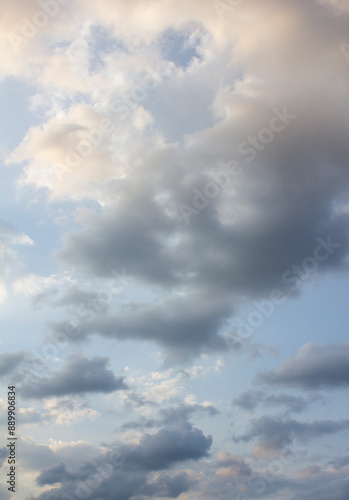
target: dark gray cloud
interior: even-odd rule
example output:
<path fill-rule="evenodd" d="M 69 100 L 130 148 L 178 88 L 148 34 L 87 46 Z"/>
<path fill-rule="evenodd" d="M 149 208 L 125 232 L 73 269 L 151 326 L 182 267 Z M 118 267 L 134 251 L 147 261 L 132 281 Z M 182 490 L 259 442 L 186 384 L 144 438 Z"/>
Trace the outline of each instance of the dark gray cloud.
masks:
<path fill-rule="evenodd" d="M 247 442 L 258 438 L 258 448 L 262 453 L 277 452 L 292 444 L 294 440 L 308 441 L 308 440 L 321 437 L 328 434 L 334 434 L 349 429 L 349 420 L 331 421 L 333 420 L 319 420 L 311 422 L 301 422 L 294 419 L 278 417 L 279 416 L 265 416 L 251 421 L 248 429 L 245 434 L 235 437 L 233 441 L 238 442 L 242 441 Z"/>
<path fill-rule="evenodd" d="M 281 364 L 277 370 L 259 374 L 257 378 L 257 382 L 273 385 L 280 385 L 305 389 L 339 387 L 345 387 L 349 385 L 349 344 L 343 344 L 323 346 L 313 343 L 307 343 L 300 349 L 295 357 L 287 359 Z"/>
<path fill-rule="evenodd" d="M 86 322 L 80 317 L 76 322 L 74 338 L 78 341 L 82 341 L 88 336 L 96 333 L 107 338 L 116 338 L 120 340 L 148 340 L 161 346 L 166 350 L 168 362 L 174 362 L 196 356 L 204 350 L 211 351 L 228 350 L 227 344 L 220 334 L 224 332 L 225 322 L 232 312 L 232 301 L 226 297 L 216 296 L 210 291 L 203 293 L 194 293 L 190 296 L 170 296 L 157 303 L 130 304 L 121 306 L 115 313 L 95 316 L 91 321 Z M 62 334 L 62 331 L 69 331 L 69 325 L 63 322 L 59 322 L 51 326 L 53 338 Z"/>
<path fill-rule="evenodd" d="M 212 443 L 212 436 L 205 437 L 201 431 L 186 421 L 180 421 L 177 425 L 161 429 L 155 435 L 145 435 L 142 439 L 140 445 L 127 450 L 123 453 L 125 461 L 129 464 L 141 469 L 148 470 L 160 470 L 165 469 L 177 462 L 188 460 L 196 460 L 208 456 L 208 451 Z"/>
<path fill-rule="evenodd" d="M 72 474 L 67 471 L 64 463 L 60 462 L 59 464 L 45 470 L 41 472 L 41 474 L 37 477 L 36 481 L 39 486 L 52 485 L 58 483 L 66 482 L 70 480 L 75 478 L 74 474 Z"/>
<path fill-rule="evenodd" d="M 26 360 L 28 355 L 23 350 L 22 352 L 12 353 L 8 353 L 0 355 L 0 377 L 7 376 L 16 371 L 19 366 Z"/>
<path fill-rule="evenodd" d="M 306 399 L 301 396 L 296 396 L 289 394 L 282 393 L 278 394 L 267 394 L 261 391 L 250 390 L 243 393 L 237 398 L 233 400 L 233 404 L 238 407 L 245 410 L 252 411 L 261 405 L 268 406 L 285 406 L 289 412 L 300 412 L 306 409 L 311 403 L 322 399 L 319 395 L 313 395 Z"/>
<path fill-rule="evenodd" d="M 0 355 L 0 377 L 11 377 L 11 383 L 17 386 L 27 377 L 34 371 L 40 373 L 44 366 L 40 359 L 32 355 L 32 353 L 25 351 L 20 351 L 18 352 L 5 353 Z"/>
<path fill-rule="evenodd" d="M 40 486 L 58 484 L 62 485 L 39 495 L 38 500 L 61 500 L 65 494 L 70 495 L 84 492 L 92 500 L 127 500 L 132 497 L 143 498 L 166 497 L 175 498 L 195 485 L 197 481 L 186 472 L 164 473 L 160 472 L 155 479 L 150 476 L 153 471 L 160 471 L 190 460 L 196 461 L 208 456 L 212 441 L 211 436 L 204 436 L 202 432 L 187 421 L 183 420 L 174 424 L 161 428 L 157 433 L 150 435 L 144 434 L 138 445 L 123 445 L 112 451 L 98 457 L 93 461 L 82 463 L 78 471 L 73 473 L 61 462 L 41 472 L 36 480 Z"/>
<path fill-rule="evenodd" d="M 140 488 L 140 494 L 147 498 L 159 497 L 163 497 L 176 498 L 183 493 L 189 491 L 196 484 L 198 480 L 194 478 L 185 472 L 180 472 L 170 476 L 167 474 L 163 473 L 157 478 L 155 482 L 146 484 L 144 487 Z"/>
<path fill-rule="evenodd" d="M 126 388 L 125 382 L 123 377 L 115 377 L 114 373 L 106 367 L 110 359 L 106 357 L 95 357 L 90 360 L 81 356 L 70 356 L 62 368 L 56 372 L 52 372 L 49 377 L 43 377 L 33 376 L 30 382 L 23 382 L 19 389 L 22 397 L 26 399 L 31 398 L 37 398 L 39 399 L 48 397 L 70 395 L 78 395 L 95 392 L 108 393 Z"/>

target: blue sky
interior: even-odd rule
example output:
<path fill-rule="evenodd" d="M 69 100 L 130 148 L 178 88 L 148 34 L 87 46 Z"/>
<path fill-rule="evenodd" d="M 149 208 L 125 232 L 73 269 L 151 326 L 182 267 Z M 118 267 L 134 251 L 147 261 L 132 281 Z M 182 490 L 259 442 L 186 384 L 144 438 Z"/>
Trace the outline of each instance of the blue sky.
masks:
<path fill-rule="evenodd" d="M 0 406 L 2 435 L 6 437 L 7 385 L 17 385 L 17 492 L 8 491 L 6 438 L 0 445 L 1 478 L 0 495 L 4 500 L 122 500 L 197 499 L 346 500 L 349 494 L 348 399 L 349 371 L 348 314 L 348 119 L 348 1 L 329 0 L 260 0 L 222 1 L 84 0 L 0 1 L 4 14 L 0 22 L 1 75 L 0 84 L 0 310 L 2 326 L 0 338 Z"/>

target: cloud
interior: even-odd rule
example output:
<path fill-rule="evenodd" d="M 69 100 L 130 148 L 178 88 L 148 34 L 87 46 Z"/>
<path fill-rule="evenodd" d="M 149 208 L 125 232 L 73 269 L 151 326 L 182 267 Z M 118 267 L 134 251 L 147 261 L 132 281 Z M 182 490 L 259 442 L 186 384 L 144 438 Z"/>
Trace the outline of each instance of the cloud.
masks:
<path fill-rule="evenodd" d="M 90 360 L 81 356 L 70 356 L 63 367 L 58 372 L 54 372 L 48 377 L 40 377 L 34 376 L 30 383 L 24 381 L 19 389 L 23 398 L 27 399 L 32 398 L 41 399 L 55 396 L 76 395 L 81 395 L 94 392 L 109 393 L 126 388 L 123 377 L 116 377 L 112 371 L 106 368 L 109 358 L 96 356 Z"/>
<path fill-rule="evenodd" d="M 218 452 L 218 463 L 220 467 L 216 472 L 216 475 L 220 477 L 238 477 L 249 476 L 252 474 L 252 470 L 250 466 L 246 463 L 244 459 L 238 455 L 233 455 L 224 451 Z"/>
<path fill-rule="evenodd" d="M 187 420 L 188 419 L 195 414 L 202 415 L 206 414 L 213 417 L 219 415 L 220 413 L 214 406 L 206 404 L 193 404 L 189 405 L 181 404 L 179 406 L 175 407 L 164 408 L 159 411 L 159 418 L 148 418 L 143 416 L 138 419 L 139 420 L 126 422 L 122 427 L 124 429 L 140 429 L 158 427 L 174 424 L 179 421 Z"/>
<path fill-rule="evenodd" d="M 39 475 L 36 480 L 38 485 L 42 486 L 45 485 L 52 485 L 56 483 L 60 483 L 64 481 L 67 481 L 75 477 L 74 475 L 67 472 L 64 463 L 60 462 L 59 464 L 52 467 L 43 471 Z"/>
<path fill-rule="evenodd" d="M 180 421 L 178 425 L 171 428 L 164 428 L 160 430 L 154 435 L 147 435 L 142 438 L 140 445 L 133 448 L 125 452 L 125 458 L 126 462 L 141 469 L 148 470 L 159 470 L 168 468 L 172 464 L 186 460 L 196 460 L 208 456 L 208 451 L 212 443 L 212 436 L 205 437 L 201 431 L 195 428 L 190 424 L 184 421 Z"/>
<path fill-rule="evenodd" d="M 0 493 L 3 500 L 11 500 L 11 496 L 8 492 L 4 486 L 0 485 Z"/>
<path fill-rule="evenodd" d="M 277 416 L 264 416 L 257 419 L 252 420 L 246 433 L 234 438 L 234 442 L 248 442 L 256 438 L 258 438 L 255 448 L 255 454 L 264 457 L 269 457 L 276 456 L 286 447 L 292 444 L 295 439 L 307 442 L 308 440 L 321 437 L 328 434 L 334 434 L 349 428 L 349 420 L 331 421 L 333 420 L 316 420 L 312 422 L 302 422 L 288 418 L 281 418 Z"/>
<path fill-rule="evenodd" d="M 27 235 L 21 232 L 11 224 L 0 219 L 0 303 L 5 301 L 8 296 L 8 280 L 16 265 L 18 266 L 19 262 L 19 258 L 17 252 L 11 247 L 18 245 L 30 246 L 34 244 L 33 240 Z"/>
<path fill-rule="evenodd" d="M 65 463 L 67 468 L 74 469 L 76 463 L 82 464 L 86 462 L 92 461 L 99 457 L 103 448 L 98 448 L 90 444 L 83 441 L 68 442 L 56 441 L 51 438 L 47 444 L 45 444 L 26 436 L 20 438 L 19 445 L 21 448 L 21 460 L 24 470 L 28 470 L 32 473 L 48 469 L 57 465 L 61 462 Z"/>
<path fill-rule="evenodd" d="M 260 405 L 268 406 L 272 405 L 279 406 L 285 406 L 291 412 L 300 412 L 307 408 L 309 404 L 320 399 L 320 396 L 314 395 L 307 399 L 300 396 L 296 396 L 289 394 L 282 393 L 280 394 L 266 394 L 261 391 L 250 390 L 243 393 L 237 398 L 233 400 L 233 404 L 238 407 L 245 410 L 252 411 L 256 409 Z"/>
<path fill-rule="evenodd" d="M 151 498 L 155 495 L 158 497 L 162 497 L 177 498 L 182 494 L 192 489 L 194 485 L 198 482 L 198 478 L 193 474 L 189 474 L 186 472 L 179 472 L 171 476 L 163 473 L 159 475 L 155 481 L 151 483 L 146 484 L 143 488 L 140 489 L 140 493 L 145 496 Z"/>
<path fill-rule="evenodd" d="M 48 289 L 55 287 L 60 287 L 66 283 L 69 283 L 71 280 L 70 276 L 66 274 L 62 276 L 55 275 L 45 276 L 39 276 L 34 274 L 30 274 L 24 276 L 17 280 L 13 284 L 13 289 L 16 294 L 24 296 L 30 296 L 42 293 Z"/>
<path fill-rule="evenodd" d="M 23 351 L 22 352 L 12 353 L 8 353 L 0 355 L 0 377 L 8 376 L 14 372 L 23 362 L 27 360 L 27 353 Z"/>
<path fill-rule="evenodd" d="M 42 362 L 37 358 L 34 357 L 30 352 L 24 351 L 19 351 L 17 352 L 5 353 L 0 355 L 0 378 L 11 376 L 12 383 L 18 387 L 23 380 L 35 371 L 39 373 L 41 372 L 44 366 Z"/>
<path fill-rule="evenodd" d="M 1 448 L 0 449 L 0 466 L 2 466 L 4 462 L 8 457 L 9 453 L 8 454 L 8 449 L 5 447 Z"/>
<path fill-rule="evenodd" d="M 127 500 L 136 495 L 142 495 L 146 498 L 152 498 L 156 496 L 167 496 L 174 498 L 193 487 L 197 481 L 196 476 L 184 471 L 177 471 L 173 473 L 164 473 L 160 471 L 190 460 L 199 460 L 207 456 L 212 443 L 212 436 L 204 436 L 202 432 L 187 421 L 184 420 L 165 426 L 153 435 L 144 434 L 137 445 L 122 445 L 117 448 L 81 465 L 77 472 L 73 472 L 66 467 L 64 463 L 58 463 L 42 471 L 36 480 L 41 485 L 52 485 L 58 483 L 62 484 L 59 488 L 55 488 L 39 495 L 38 500 L 59 499 L 63 493 L 75 493 L 84 491 L 93 500 L 101 497 L 106 500 Z M 151 474 L 158 471 L 156 475 Z"/>
<path fill-rule="evenodd" d="M 205 350 L 211 352 L 228 350 L 227 343 L 220 334 L 224 331 L 224 324 L 231 311 L 231 300 L 215 297 L 211 292 L 194 293 L 190 296 L 177 294 L 165 298 L 157 303 L 129 303 L 118 307 L 116 312 L 90 317 L 90 310 L 82 311 L 84 317 L 77 317 L 76 327 L 80 333 L 77 339 L 82 340 L 91 335 L 96 333 L 106 338 L 116 338 L 120 340 L 147 340 L 163 347 L 167 355 L 167 362 L 172 364 L 187 360 Z M 53 323 L 51 328 L 54 336 L 60 333 L 64 328 L 67 332 L 68 325 L 61 322 Z"/>
<path fill-rule="evenodd" d="M 347 500 L 349 493 L 349 479 L 338 479 L 340 480 L 335 480 L 330 483 L 324 481 L 323 485 L 316 487 L 316 486 L 306 493 L 305 494 L 301 493 L 297 494 L 290 499 L 293 500 L 326 500 L 332 496 L 335 495 L 336 500 Z"/>
<path fill-rule="evenodd" d="M 0 1 L 4 15 L 0 20 L 0 72 L 4 77 L 21 78 L 31 87 L 31 107 L 37 117 L 6 162 L 21 171 L 17 186 L 25 201 L 38 202 L 41 209 L 58 210 L 68 224 L 59 227 L 59 246 L 52 256 L 74 281 L 65 280 L 56 268 L 43 276 L 29 272 L 19 276 L 14 270 L 19 261 L 15 245 L 32 245 L 32 239 L 8 224 L 0 221 L 0 303 L 6 299 L 15 272 L 13 291 L 25 297 L 34 296 L 34 306 L 55 306 L 51 334 L 62 333 L 75 314 L 78 334 L 74 340 L 82 342 L 96 337 L 109 345 L 117 341 L 148 343 L 161 348 L 167 364 L 187 363 L 196 356 L 227 352 L 226 334 L 238 332 L 239 312 L 258 299 L 267 316 L 271 291 L 277 287 L 286 297 L 297 295 L 312 278 L 347 270 L 349 260 L 348 61 L 341 49 L 348 35 L 348 0 L 248 0 L 220 15 L 216 3 L 199 0 L 99 0 L 26 0 Z M 29 355 L 11 352 L 8 359 L 0 357 L 0 374 L 16 379 L 22 398 L 44 399 L 40 408 L 22 408 L 19 416 L 26 425 L 67 425 L 98 417 L 93 409 L 77 402 L 75 396 L 120 391 L 128 412 L 139 411 L 124 422 L 118 408 L 113 428 L 132 429 L 133 444 L 112 444 L 121 455 L 111 475 L 99 472 L 90 453 L 102 462 L 112 454 L 80 445 L 66 447 L 26 444 L 21 448 L 25 468 L 38 471 L 38 485 L 54 489 L 39 494 L 40 499 L 61 500 L 63 493 L 80 488 L 78 498 L 117 500 L 186 496 L 204 496 L 204 486 L 213 478 L 219 486 L 212 498 L 233 498 L 243 491 L 255 472 L 247 457 L 222 452 L 213 466 L 203 460 L 201 482 L 191 472 L 178 470 L 182 465 L 209 458 L 213 439 L 188 420 L 218 414 L 214 404 L 184 403 L 173 409 L 184 390 L 184 378 L 173 371 L 160 378 L 130 387 L 108 367 L 109 358 L 70 356 L 60 369 L 34 372 Z M 322 347 L 310 343 L 275 370 L 259 375 L 258 381 L 276 387 L 309 389 L 347 387 L 347 345 Z M 295 442 L 331 435 L 347 428 L 347 421 L 301 422 L 283 415 L 252 420 L 245 433 L 235 439 L 243 443 L 257 442 L 254 455 L 266 459 Z M 345 477 L 314 465 L 289 482 L 286 473 L 263 496 L 273 496 L 278 488 L 290 497 L 348 496 Z M 303 411 L 316 397 L 257 391 L 244 392 L 234 401 L 235 407 L 250 411 L 267 406 L 291 412 Z M 97 284 L 112 280 L 113 270 L 126 268 L 136 286 L 107 305 L 98 301 Z M 19 50 L 13 44 L 13 35 L 22 37 Z M 45 15 L 48 3 L 56 12 Z M 47 244 L 51 249 L 55 244 L 49 234 Z M 267 463 L 262 460 L 256 466 L 257 472 Z M 41 15 L 43 27 L 34 27 Z M 201 381 L 192 390 L 200 391 Z"/>
<path fill-rule="evenodd" d="M 281 364 L 277 370 L 264 373 L 260 373 L 257 377 L 257 382 L 272 385 L 277 385 L 293 387 L 305 389 L 324 388 L 337 388 L 349 386 L 349 343 L 343 344 L 322 346 L 315 343 L 306 343 L 298 352 L 294 358 L 287 359 Z"/>
<path fill-rule="evenodd" d="M 21 185 L 44 189 L 50 199 L 81 204 L 73 216 L 80 227 L 71 228 L 62 238 L 62 247 L 55 255 L 65 268 L 75 269 L 89 280 L 110 278 L 113 269 L 126 268 L 139 284 L 156 288 L 159 298 L 132 303 L 89 324 L 88 330 L 103 336 L 155 342 L 163 347 L 169 360 L 180 362 L 203 352 L 221 351 L 224 347 L 220 335 L 243 301 L 267 297 L 274 288 L 282 289 L 286 295 L 294 295 L 309 278 L 309 272 L 293 273 L 293 265 L 319 273 L 346 268 L 349 243 L 347 200 L 348 180 L 346 104 L 349 96 L 342 85 L 335 85 L 330 75 L 338 75 L 338 81 L 347 81 L 347 64 L 339 48 L 347 33 L 346 16 L 338 16 L 338 5 L 315 1 L 272 0 L 244 2 L 221 20 L 213 4 L 171 2 L 167 5 L 139 0 L 130 6 L 123 1 L 104 0 L 97 9 L 92 2 L 75 1 L 64 8 L 71 16 L 64 32 L 59 14 L 44 34 L 60 48 L 48 57 L 45 46 L 35 50 L 43 32 L 33 41 L 35 58 L 28 61 L 28 78 L 41 82 L 40 91 L 49 99 L 47 122 L 31 128 L 8 162 L 25 162 Z M 164 41 L 170 38 L 180 47 L 190 48 L 190 54 L 174 56 L 163 50 Z M 317 241 L 329 239 L 339 245 L 327 254 Z M 188 224 L 183 215 L 183 203 L 193 211 Z M 11 20 L 20 14 L 18 2 L 11 9 Z M 235 159 L 241 166 L 236 176 L 230 167 Z M 81 29 L 72 31 L 77 11 Z M 267 35 L 261 26 L 273 24 Z M 314 260 L 314 251 L 322 260 Z"/>
<path fill-rule="evenodd" d="M 332 497 L 341 500 L 345 500 L 348 496 L 349 489 L 348 472 L 348 467 L 344 466 L 336 469 L 325 466 L 309 466 L 297 471 L 292 479 L 287 477 L 285 484 L 291 489 L 291 500 L 314 500 L 316 499 L 325 500 Z"/>

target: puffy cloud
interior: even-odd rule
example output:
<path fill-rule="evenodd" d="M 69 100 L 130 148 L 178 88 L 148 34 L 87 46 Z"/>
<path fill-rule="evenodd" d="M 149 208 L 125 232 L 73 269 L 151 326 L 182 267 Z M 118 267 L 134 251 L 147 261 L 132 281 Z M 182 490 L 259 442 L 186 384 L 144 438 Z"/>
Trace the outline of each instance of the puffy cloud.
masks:
<path fill-rule="evenodd" d="M 218 463 L 221 467 L 216 472 L 216 476 L 227 477 L 237 477 L 250 476 L 252 473 L 251 467 L 238 455 L 232 455 L 229 453 L 224 451 L 220 451 L 218 455 Z"/>
<path fill-rule="evenodd" d="M 349 360 L 349 343 L 343 344 L 323 346 L 315 343 L 306 343 L 298 352 L 295 357 L 286 360 L 281 364 L 277 370 L 259 374 L 257 378 L 257 382 L 273 385 L 281 385 L 306 389 L 338 387 L 346 387 L 349 383 L 349 372 L 348 368 Z"/>
<path fill-rule="evenodd" d="M 167 496 L 175 498 L 195 485 L 197 481 L 196 476 L 184 471 L 177 471 L 173 474 L 160 472 L 153 477 L 151 473 L 165 469 L 188 460 L 198 460 L 207 456 L 212 442 L 211 436 L 205 437 L 201 431 L 191 425 L 188 421 L 183 420 L 174 424 L 163 427 L 156 433 L 152 435 L 144 434 L 138 445 L 123 445 L 91 461 L 86 461 L 77 472 L 69 471 L 63 463 L 59 463 L 46 469 L 40 473 L 37 480 L 40 485 L 52 485 L 56 483 L 61 483 L 60 488 L 55 488 L 39 495 L 38 500 L 59 499 L 65 493 L 88 492 L 90 499 L 95 500 L 101 497 L 107 500 L 126 500 L 138 494 L 148 498 L 156 496 Z"/>
<path fill-rule="evenodd" d="M 85 404 L 71 400 L 61 400 L 54 398 L 50 398 L 44 402 L 44 408 L 39 410 L 33 407 L 25 408 L 21 407 L 18 411 L 18 420 L 21 426 L 41 424 L 39 425 L 62 425 L 66 426 L 75 424 L 85 420 L 94 420 L 100 416 L 100 414 Z"/>
<path fill-rule="evenodd" d="M 122 390 L 126 388 L 123 377 L 115 377 L 114 373 L 109 369 L 107 369 L 108 357 L 95 357 L 90 360 L 81 356 L 70 356 L 63 367 L 59 371 L 51 373 L 50 376 L 45 376 L 41 377 L 34 375 L 32 379 L 29 383 L 24 381 L 19 389 L 23 398 L 36 398 L 41 399 L 55 396 L 76 395 L 80 395 L 92 392 L 110 393 L 118 390 Z"/>
<path fill-rule="evenodd" d="M 64 40 L 40 76 L 44 90 L 53 96 L 52 87 L 62 84 L 68 95 L 62 97 L 60 90 L 45 124 L 31 128 L 9 161 L 26 162 L 21 183 L 47 189 L 50 199 L 97 202 L 99 208 L 79 209 L 75 218 L 81 227 L 65 235 L 59 258 L 65 267 L 75 267 L 90 279 L 110 277 L 112 270 L 125 267 L 138 283 L 154 286 L 169 298 L 135 304 L 88 326 L 100 335 L 147 340 L 160 343 L 172 360 L 183 360 L 203 351 L 222 350 L 221 330 L 242 300 L 265 296 L 275 287 L 293 295 L 310 275 L 346 267 L 349 241 L 347 200 L 348 178 L 346 101 L 347 63 L 339 47 L 347 32 L 347 15 L 339 16 L 338 3 L 294 0 L 244 2 L 221 17 L 212 3 L 204 6 L 196 0 L 163 4 L 141 0 L 131 4 L 105 0 L 96 8 L 92 2 L 74 1 L 69 8 L 78 9 L 81 29 L 72 36 L 70 21 L 64 33 L 56 16 L 50 34 L 58 43 Z M 188 52 L 174 56 L 162 49 L 169 37 Z M 76 67 L 77 84 L 56 78 L 58 73 L 70 74 L 69 65 Z M 319 248 L 318 237 L 335 242 L 334 249 Z M 227 165 L 237 159 L 242 169 L 233 172 Z M 198 304 L 206 316 L 202 322 L 197 314 Z M 191 208 L 191 215 L 183 216 L 183 204 Z M 178 309 L 185 309 L 184 320 L 178 319 Z M 185 299 L 177 299 L 184 289 Z M 185 122 L 176 120 L 180 114 Z M 273 29 L 264 31 L 272 23 Z"/>
<path fill-rule="evenodd" d="M 168 468 L 172 464 L 185 460 L 197 460 L 208 455 L 208 451 L 212 443 L 212 436 L 205 437 L 201 431 L 195 428 L 187 422 L 182 420 L 176 426 L 161 429 L 154 435 L 147 435 L 142 438 L 140 445 L 125 451 L 125 458 L 126 462 L 144 470 L 159 470 Z"/>

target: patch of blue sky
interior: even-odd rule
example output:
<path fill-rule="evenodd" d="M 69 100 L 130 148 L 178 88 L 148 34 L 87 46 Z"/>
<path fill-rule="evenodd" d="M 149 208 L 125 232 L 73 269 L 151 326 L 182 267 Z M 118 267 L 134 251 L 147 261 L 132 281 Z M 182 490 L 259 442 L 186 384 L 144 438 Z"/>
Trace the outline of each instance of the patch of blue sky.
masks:
<path fill-rule="evenodd" d="M 0 85 L 0 135 L 2 145 L 9 149 L 15 148 L 22 140 L 30 126 L 38 124 L 38 119 L 30 109 L 30 99 L 35 93 L 35 88 L 24 81 L 11 77 L 7 77 Z"/>
<path fill-rule="evenodd" d="M 161 54 L 163 58 L 174 63 L 178 67 L 187 68 L 194 57 L 200 58 L 196 45 L 200 43 L 200 38 L 195 36 L 193 41 L 188 30 L 180 32 L 170 28 L 163 32 L 158 42 L 159 44 Z"/>
<path fill-rule="evenodd" d="M 90 38 L 88 43 L 89 51 L 89 72 L 94 72 L 100 70 L 105 65 L 104 56 L 117 52 L 127 52 L 128 50 L 124 43 L 119 39 L 115 38 L 106 28 L 98 25 L 93 25 L 90 30 Z"/>

